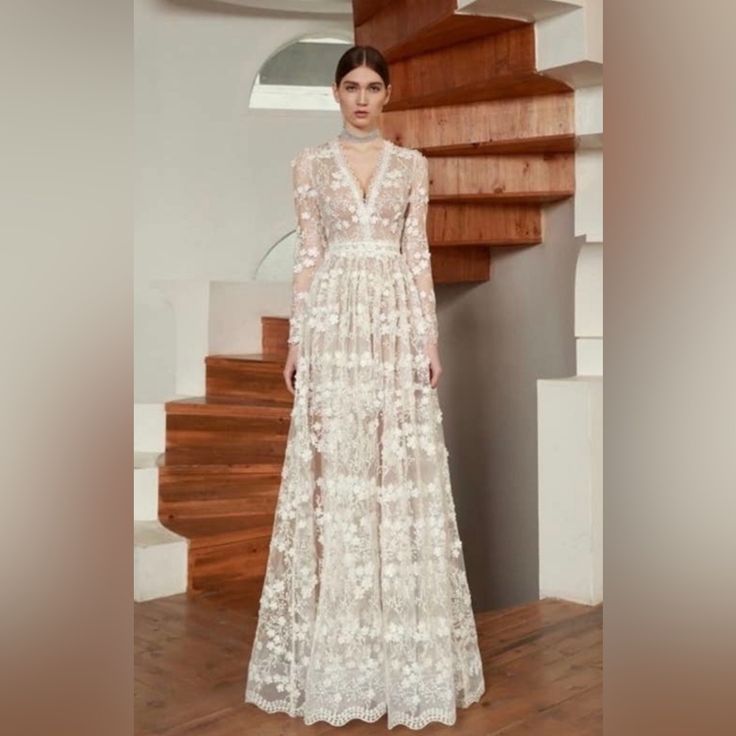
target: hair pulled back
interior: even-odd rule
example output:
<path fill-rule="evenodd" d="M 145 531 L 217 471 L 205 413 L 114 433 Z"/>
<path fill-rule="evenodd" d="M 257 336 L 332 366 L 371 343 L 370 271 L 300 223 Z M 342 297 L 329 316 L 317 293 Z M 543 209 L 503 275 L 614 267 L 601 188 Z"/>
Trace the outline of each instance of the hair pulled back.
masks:
<path fill-rule="evenodd" d="M 390 81 L 388 64 L 379 50 L 374 47 L 365 45 L 354 45 L 345 52 L 340 58 L 336 66 L 335 79 L 335 84 L 339 87 L 342 78 L 352 71 L 352 70 L 361 66 L 366 66 L 376 72 L 382 79 L 385 85 L 388 86 Z"/>

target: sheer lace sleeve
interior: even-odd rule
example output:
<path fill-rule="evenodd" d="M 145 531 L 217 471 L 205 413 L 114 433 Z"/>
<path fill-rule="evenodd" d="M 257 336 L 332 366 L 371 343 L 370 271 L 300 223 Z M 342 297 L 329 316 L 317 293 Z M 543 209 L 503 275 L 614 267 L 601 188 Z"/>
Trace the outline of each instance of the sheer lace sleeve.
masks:
<path fill-rule="evenodd" d="M 290 163 L 292 168 L 294 204 L 297 218 L 296 235 L 296 244 L 293 271 L 291 311 L 289 321 L 289 330 L 288 345 L 298 345 L 301 340 L 301 327 L 308 293 L 314 274 L 324 255 L 325 242 L 318 201 L 318 191 L 314 184 L 312 173 L 312 164 L 313 158 L 308 149 L 302 149 Z"/>
<path fill-rule="evenodd" d="M 427 235 L 426 223 L 429 200 L 429 179 L 427 158 L 417 150 L 413 165 L 412 182 L 408 208 L 402 236 L 402 253 L 412 273 L 419 292 L 422 314 L 424 319 L 426 344 L 437 344 L 438 334 L 435 294 L 431 268 L 431 257 Z"/>

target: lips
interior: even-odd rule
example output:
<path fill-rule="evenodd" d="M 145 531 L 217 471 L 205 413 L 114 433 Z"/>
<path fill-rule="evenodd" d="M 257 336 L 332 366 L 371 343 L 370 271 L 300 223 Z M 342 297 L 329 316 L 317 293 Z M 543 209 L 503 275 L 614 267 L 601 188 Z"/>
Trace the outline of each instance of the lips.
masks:
<path fill-rule="evenodd" d="M 355 114 L 356 116 L 363 117 L 367 115 L 369 113 L 366 111 L 356 111 Z"/>

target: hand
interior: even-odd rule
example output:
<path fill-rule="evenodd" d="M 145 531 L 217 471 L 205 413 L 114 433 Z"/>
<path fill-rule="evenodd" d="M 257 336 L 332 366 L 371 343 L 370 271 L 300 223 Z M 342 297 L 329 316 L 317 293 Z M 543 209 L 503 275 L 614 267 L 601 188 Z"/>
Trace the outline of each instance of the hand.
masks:
<path fill-rule="evenodd" d="M 291 344 L 289 348 L 287 357 L 283 372 L 284 379 L 288 390 L 293 396 L 295 392 L 294 385 L 294 378 L 296 371 L 296 365 L 298 360 L 299 350 L 299 344 Z"/>
<path fill-rule="evenodd" d="M 443 370 L 440 361 L 437 343 L 429 343 L 426 348 L 426 353 L 430 363 L 430 386 L 433 388 L 437 388 L 442 371 Z"/>

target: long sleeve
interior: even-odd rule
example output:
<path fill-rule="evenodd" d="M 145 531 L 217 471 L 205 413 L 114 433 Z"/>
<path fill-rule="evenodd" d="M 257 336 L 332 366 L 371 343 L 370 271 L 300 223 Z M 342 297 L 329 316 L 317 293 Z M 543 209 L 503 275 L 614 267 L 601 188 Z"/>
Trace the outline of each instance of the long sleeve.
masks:
<path fill-rule="evenodd" d="M 427 344 L 438 343 L 438 331 L 436 313 L 436 301 L 431 268 L 431 261 L 426 224 L 429 201 L 429 178 L 427 158 L 417 150 L 414 160 L 411 189 L 408 208 L 402 236 L 402 253 L 413 275 L 419 294 L 424 326 L 423 335 Z"/>
<path fill-rule="evenodd" d="M 325 239 L 321 219 L 318 200 L 319 193 L 314 184 L 312 173 L 312 157 L 307 149 L 303 149 L 291 162 L 293 181 L 293 195 L 297 221 L 296 232 L 296 243 L 293 270 L 291 311 L 289 321 L 289 331 L 288 344 L 295 345 L 300 344 L 302 323 L 308 294 L 315 271 L 321 262 L 325 251 Z"/>

